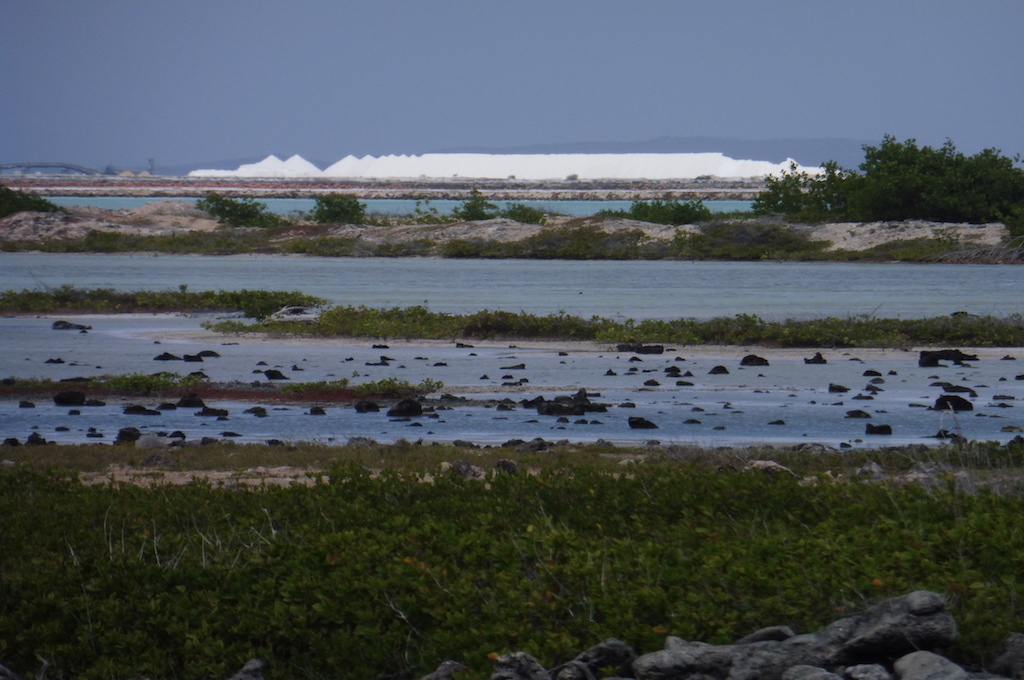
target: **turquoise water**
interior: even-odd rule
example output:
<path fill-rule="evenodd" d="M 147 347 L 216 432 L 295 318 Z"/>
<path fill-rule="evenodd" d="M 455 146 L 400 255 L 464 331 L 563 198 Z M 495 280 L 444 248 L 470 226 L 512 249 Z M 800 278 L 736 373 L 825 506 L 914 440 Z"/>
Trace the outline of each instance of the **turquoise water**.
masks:
<path fill-rule="evenodd" d="M 629 210 L 632 201 L 570 201 L 548 200 L 524 200 L 517 203 L 549 212 L 577 217 L 593 215 L 602 210 Z M 440 215 L 450 214 L 454 208 L 461 205 L 463 201 L 451 200 L 419 201 L 408 199 L 367 199 L 362 201 L 367 207 L 367 211 L 372 214 L 400 215 L 413 214 L 418 207 L 422 210 L 436 209 Z M 168 197 L 127 197 L 66 196 L 48 198 L 59 206 L 89 206 L 110 209 L 133 209 L 151 202 L 169 200 Z M 266 198 L 260 200 L 274 213 L 285 215 L 311 211 L 316 204 L 313 198 Z M 750 211 L 752 201 L 724 200 L 720 201 L 705 201 L 704 205 L 714 212 Z M 195 203 L 196 198 L 181 197 L 170 199 Z M 510 201 L 493 201 L 501 208 L 507 207 Z"/>

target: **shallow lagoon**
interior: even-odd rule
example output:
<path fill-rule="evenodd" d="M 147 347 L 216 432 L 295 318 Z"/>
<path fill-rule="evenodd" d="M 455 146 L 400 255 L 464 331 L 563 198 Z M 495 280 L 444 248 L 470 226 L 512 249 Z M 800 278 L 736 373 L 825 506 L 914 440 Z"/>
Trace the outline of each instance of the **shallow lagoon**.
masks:
<path fill-rule="evenodd" d="M 22 439 L 35 430 L 51 441 L 74 443 L 113 441 L 120 427 L 133 426 L 145 432 L 184 431 L 189 440 L 235 432 L 235 441 L 296 440 L 342 443 L 357 435 L 388 443 L 400 439 L 432 441 L 469 440 L 483 445 L 539 437 L 552 441 L 638 443 L 649 441 L 707 446 L 816 443 L 870 447 L 913 443 L 938 444 L 931 436 L 943 429 L 977 440 L 1007 441 L 1017 434 L 1002 429 L 1024 424 L 1018 403 L 1024 399 L 1024 368 L 1001 350 L 981 350 L 979 360 L 963 367 L 918 368 L 916 350 L 823 351 L 828 365 L 804 364 L 813 351 L 730 348 L 671 348 L 662 355 L 635 355 L 600 346 L 556 342 L 513 347 L 506 343 L 474 343 L 475 347 L 457 347 L 454 343 L 388 342 L 388 348 L 373 347 L 374 341 L 296 341 L 213 336 L 200 331 L 202 317 L 156 316 L 90 316 L 76 320 L 94 326 L 89 333 L 53 330 L 47 318 L 0 318 L 0 333 L 7 348 L 0 358 L 0 375 L 58 379 L 138 372 L 203 370 L 214 381 L 266 382 L 265 368 L 278 368 L 294 382 L 348 378 L 355 384 L 392 377 L 414 383 L 429 378 L 445 382 L 444 392 L 474 399 L 469 405 L 428 400 L 435 413 L 407 420 L 389 418 L 383 413 L 357 414 L 350 406 L 325 404 L 326 416 L 309 416 L 308 405 L 269 405 L 266 419 L 242 413 L 252 404 L 210 401 L 209 405 L 230 411 L 226 420 L 195 416 L 195 409 L 167 410 L 156 416 L 124 415 L 124 401 L 81 410 L 80 416 L 41 398 L 34 408 L 20 408 L 16 400 L 0 402 L 0 437 Z M 596 402 L 608 404 L 608 411 L 570 418 L 564 423 L 523 406 L 504 412 L 475 400 L 549 398 L 572 393 L 584 387 Z M 943 391 L 937 380 L 967 386 L 977 391 L 974 411 L 955 415 L 928 409 Z M 163 351 L 179 356 L 212 349 L 222 356 L 199 363 L 153 361 Z M 769 359 L 770 366 L 741 367 L 740 358 L 749 351 Z M 643 416 L 658 425 L 658 430 L 633 430 L 627 425 L 630 416 Z M 865 423 L 892 425 L 893 436 L 865 436 Z M 854 399 L 869 396 L 867 371 L 877 371 L 883 379 L 872 399 Z M 845 395 L 829 392 L 830 382 L 852 388 Z M 846 418 L 848 410 L 868 411 L 870 419 Z M 161 400 L 140 398 L 130 401 L 155 408 Z M 664 371 L 678 365 L 684 376 L 675 379 Z M 711 376 L 711 368 L 723 364 L 730 373 Z M 393 361 L 377 366 L 383 354 Z M 91 427 L 102 436 L 87 436 Z"/>

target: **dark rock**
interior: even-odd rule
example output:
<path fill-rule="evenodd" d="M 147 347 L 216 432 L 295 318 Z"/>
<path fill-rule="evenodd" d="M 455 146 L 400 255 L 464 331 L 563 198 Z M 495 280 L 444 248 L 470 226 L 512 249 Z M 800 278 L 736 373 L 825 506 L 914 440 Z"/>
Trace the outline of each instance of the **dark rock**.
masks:
<path fill-rule="evenodd" d="M 887 424 L 878 425 L 867 423 L 865 430 L 865 434 L 870 435 L 892 435 L 892 426 Z"/>
<path fill-rule="evenodd" d="M 768 366 L 770 365 L 768 360 L 757 355 L 750 354 L 742 357 L 740 364 L 742 366 Z"/>
<path fill-rule="evenodd" d="M 845 386 L 833 383 L 830 383 L 828 389 L 829 393 L 845 393 L 851 390 Z"/>
<path fill-rule="evenodd" d="M 20 446 L 21 442 L 16 438 L 12 437 L 9 437 L 4 439 L 2 446 Z"/>
<path fill-rule="evenodd" d="M 408 417 L 419 416 L 423 414 L 422 406 L 417 400 L 411 399 L 404 399 L 399 402 L 387 412 L 387 417 Z"/>
<path fill-rule="evenodd" d="M 804 359 L 804 364 L 819 364 L 827 364 L 827 361 L 820 352 L 816 352 L 814 356 Z"/>
<path fill-rule="evenodd" d="M 126 443 L 131 443 L 136 441 L 141 437 L 141 433 L 139 429 L 132 427 L 126 427 L 120 429 L 115 439 L 115 444 Z"/>
<path fill-rule="evenodd" d="M 648 345 L 638 342 L 628 342 L 626 343 L 621 343 L 616 346 L 617 351 L 622 352 L 629 352 L 639 354 L 655 355 L 664 353 L 664 345 Z"/>
<path fill-rule="evenodd" d="M 69 322 L 64 320 L 58 320 L 53 322 L 51 328 L 54 330 L 79 330 L 77 331 L 91 330 L 92 326 Z"/>
<path fill-rule="evenodd" d="M 168 352 L 165 352 L 153 358 L 156 361 L 177 361 L 182 360 L 181 358 Z"/>
<path fill-rule="evenodd" d="M 518 463 L 512 460 L 506 459 L 500 459 L 494 464 L 495 469 L 512 475 L 518 471 Z"/>
<path fill-rule="evenodd" d="M 380 408 L 377 403 L 369 400 L 359 400 L 355 402 L 354 408 L 357 413 L 379 412 Z"/>
<path fill-rule="evenodd" d="M 944 350 L 921 350 L 919 357 L 919 367 L 938 367 L 942 366 L 941 361 L 951 361 L 957 365 L 961 365 L 966 361 L 978 361 L 978 355 L 968 355 L 959 350 L 946 349 Z"/>
<path fill-rule="evenodd" d="M 23 401 L 19 401 L 19 408 L 35 408 L 36 406 L 33 402 L 25 400 L 21 400 Z"/>
<path fill-rule="evenodd" d="M 213 350 L 203 350 L 199 352 L 196 355 L 205 358 L 219 358 L 221 355 L 217 352 Z"/>
<path fill-rule="evenodd" d="M 61 358 L 49 358 L 43 362 L 46 364 L 63 364 L 66 362 Z"/>
<path fill-rule="evenodd" d="M 53 398 L 54 404 L 57 406 L 81 406 L 85 404 L 86 396 L 83 392 L 76 390 L 71 390 L 58 393 Z"/>
<path fill-rule="evenodd" d="M 205 406 L 205 402 L 193 392 L 180 398 L 175 405 L 180 408 L 201 408 Z"/>
<path fill-rule="evenodd" d="M 44 445 L 50 443 L 37 432 L 33 432 L 26 438 L 25 443 L 27 445 Z"/>
<path fill-rule="evenodd" d="M 203 357 L 196 355 L 185 354 L 182 358 L 184 362 L 203 362 Z"/>
<path fill-rule="evenodd" d="M 631 429 L 658 429 L 658 426 L 645 418 L 637 416 L 630 416 L 628 419 L 628 424 Z"/>
<path fill-rule="evenodd" d="M 937 398 L 933 408 L 935 410 L 947 410 L 955 412 L 973 411 L 973 404 L 965 398 L 956 395 L 944 394 Z"/>
<path fill-rule="evenodd" d="M 268 416 L 266 408 L 261 406 L 254 406 L 242 412 L 244 413 L 251 414 L 259 418 L 263 418 Z"/>
<path fill-rule="evenodd" d="M 126 415 L 160 415 L 160 411 L 146 407 L 146 406 L 135 404 L 129 404 L 124 407 L 122 412 Z"/>
<path fill-rule="evenodd" d="M 229 415 L 228 410 L 209 407 L 204 405 L 201 409 L 194 414 L 195 416 L 210 417 L 223 417 Z"/>
<path fill-rule="evenodd" d="M 285 375 L 278 369 L 268 369 L 263 372 L 268 380 L 289 380 L 289 378 Z"/>
<path fill-rule="evenodd" d="M 870 414 L 862 410 L 850 410 L 846 412 L 845 418 L 866 419 L 871 418 Z"/>
<path fill-rule="evenodd" d="M 709 371 L 709 375 L 729 374 L 728 369 L 724 366 L 719 365 L 715 366 Z"/>
<path fill-rule="evenodd" d="M 319 406 L 312 406 L 309 411 L 309 415 L 313 415 L 320 416 L 326 415 L 326 412 L 324 408 Z"/>

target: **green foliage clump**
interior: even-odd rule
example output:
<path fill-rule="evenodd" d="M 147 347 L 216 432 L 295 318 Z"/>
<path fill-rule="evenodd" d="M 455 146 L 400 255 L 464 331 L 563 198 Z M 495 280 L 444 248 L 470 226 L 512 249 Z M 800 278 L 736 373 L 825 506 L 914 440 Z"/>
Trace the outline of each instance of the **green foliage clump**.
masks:
<path fill-rule="evenodd" d="M 518 222 L 526 224 L 535 224 L 542 225 L 547 224 L 547 216 L 545 212 L 539 209 L 528 206 L 521 203 L 509 203 L 500 212 L 500 216 Z"/>
<path fill-rule="evenodd" d="M 366 222 L 366 205 L 353 196 L 336 193 L 330 193 L 316 196 L 314 209 L 311 214 L 312 219 L 319 223 L 342 224 L 362 224 Z"/>
<path fill-rule="evenodd" d="M 244 197 L 236 199 L 226 197 L 214 192 L 208 192 L 205 197 L 197 201 L 196 206 L 216 218 L 221 225 L 235 227 L 251 227 L 270 228 L 283 226 L 286 222 L 283 218 L 269 211 L 265 204 L 248 197 Z"/>
<path fill-rule="evenodd" d="M 318 677 L 421 677 L 444 659 L 457 658 L 471 668 L 468 678 L 487 678 L 495 655 L 523 649 L 552 666 L 605 638 L 620 637 L 642 654 L 663 648 L 665 634 L 722 645 L 777 623 L 810 632 L 886 598 L 925 588 L 949 596 L 961 635 L 951 657 L 966 666 L 990 660 L 1024 615 L 1019 518 L 1024 511 L 1024 497 L 880 483 L 816 483 L 709 464 L 652 460 L 622 475 L 579 464 L 531 475 L 491 474 L 486 483 L 433 472 L 430 484 L 417 474 L 337 466 L 310 487 L 223 488 L 197 482 L 184 486 L 85 485 L 58 470 L 0 469 L 0 507 L 4 544 L 27 548 L 0 552 L 0 648 L 6 666 L 25 676 L 46 659 L 53 679 L 111 677 L 196 678 L 228 676 L 253 656 L 269 662 L 278 680 Z"/>
<path fill-rule="evenodd" d="M 0 183 L 0 218 L 20 212 L 30 211 L 39 212 L 55 212 L 64 211 L 61 207 L 40 196 L 19 190 L 14 190 Z"/>
<path fill-rule="evenodd" d="M 395 378 L 386 378 L 381 380 L 364 383 L 355 386 L 354 391 L 357 396 L 364 397 L 397 398 L 414 398 L 440 391 L 444 386 L 443 382 L 428 378 L 417 384 Z"/>
<path fill-rule="evenodd" d="M 879 146 L 864 146 L 865 158 L 857 172 L 843 169 L 833 162 L 825 163 L 823 175 L 812 176 L 793 167 L 779 176 L 766 178 L 767 188 L 753 203 L 753 212 L 758 215 L 779 214 L 806 221 L 845 220 L 862 222 L 917 219 L 945 222 L 985 223 L 1003 221 L 1015 236 L 1024 234 L 1024 171 L 996 149 L 987 149 L 970 157 L 959 152 L 949 140 L 938 149 L 928 146 L 919 147 L 913 138 L 901 143 L 887 134 Z"/>
<path fill-rule="evenodd" d="M 646 222 L 676 226 L 706 221 L 712 218 L 712 212 L 699 200 L 692 200 L 682 203 L 675 200 L 647 200 L 635 199 L 628 211 L 613 211 L 609 210 L 601 211 L 597 214 L 603 215 L 633 219 Z"/>
<path fill-rule="evenodd" d="M 498 217 L 500 211 L 497 205 L 486 200 L 483 195 L 479 190 L 474 188 L 471 192 L 469 198 L 460 205 L 455 207 L 452 212 L 454 218 L 459 221 L 480 221 L 492 219 Z"/>

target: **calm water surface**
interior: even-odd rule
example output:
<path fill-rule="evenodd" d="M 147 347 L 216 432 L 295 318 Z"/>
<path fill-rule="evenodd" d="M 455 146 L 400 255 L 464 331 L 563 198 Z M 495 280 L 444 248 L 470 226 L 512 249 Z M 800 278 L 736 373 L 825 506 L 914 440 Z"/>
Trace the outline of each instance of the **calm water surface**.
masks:
<path fill-rule="evenodd" d="M 1024 312 L 1024 268 L 1007 265 L 928 265 L 839 263 L 570 261 L 329 258 L 294 256 L 184 256 L 0 253 L 0 290 L 49 288 L 67 284 L 85 288 L 172 290 L 184 285 L 193 290 L 232 290 L 251 289 L 292 290 L 323 297 L 335 304 L 380 307 L 423 305 L 437 312 L 462 313 L 486 309 L 545 314 L 563 311 L 574 315 L 640 319 L 699 318 L 752 314 L 774 320 L 828 316 L 868 315 L 891 318 L 920 318 L 945 315 L 958 311 L 1002 316 Z"/>

